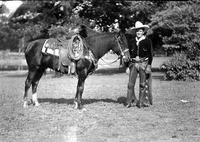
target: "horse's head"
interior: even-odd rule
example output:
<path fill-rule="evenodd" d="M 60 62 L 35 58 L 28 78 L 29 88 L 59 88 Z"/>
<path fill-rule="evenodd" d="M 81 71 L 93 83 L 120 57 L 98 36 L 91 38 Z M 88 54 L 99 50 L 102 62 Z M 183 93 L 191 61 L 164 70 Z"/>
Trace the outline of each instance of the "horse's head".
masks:
<path fill-rule="evenodd" d="M 124 33 L 120 32 L 118 32 L 117 34 L 116 32 L 115 38 L 117 45 L 118 46 L 113 46 L 112 50 L 124 60 L 127 61 L 130 57 L 129 49 L 128 47 L 128 43 Z"/>

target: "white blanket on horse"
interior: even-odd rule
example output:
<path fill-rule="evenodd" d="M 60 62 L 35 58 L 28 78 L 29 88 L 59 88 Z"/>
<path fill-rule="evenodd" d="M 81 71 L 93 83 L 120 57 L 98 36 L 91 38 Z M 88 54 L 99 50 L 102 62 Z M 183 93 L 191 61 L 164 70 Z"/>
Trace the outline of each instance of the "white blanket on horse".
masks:
<path fill-rule="evenodd" d="M 60 50 L 58 46 L 57 48 L 57 41 L 52 39 L 48 39 L 46 40 L 45 41 L 45 42 L 42 48 L 42 52 L 46 54 L 50 54 L 55 56 L 59 56 L 59 50 Z"/>

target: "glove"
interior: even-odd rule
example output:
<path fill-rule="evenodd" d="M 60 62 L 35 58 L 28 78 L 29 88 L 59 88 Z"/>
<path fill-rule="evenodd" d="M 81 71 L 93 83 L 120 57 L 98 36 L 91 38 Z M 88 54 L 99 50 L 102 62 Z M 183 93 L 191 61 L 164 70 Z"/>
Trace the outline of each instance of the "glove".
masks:
<path fill-rule="evenodd" d="M 129 61 L 129 59 L 127 57 L 123 56 L 122 59 L 124 63 L 130 62 Z"/>
<path fill-rule="evenodd" d="M 151 65 L 147 65 L 146 70 L 145 69 L 146 74 L 150 74 L 151 72 Z"/>
<path fill-rule="evenodd" d="M 128 66 L 126 69 L 126 74 L 130 74 L 130 70 Z"/>

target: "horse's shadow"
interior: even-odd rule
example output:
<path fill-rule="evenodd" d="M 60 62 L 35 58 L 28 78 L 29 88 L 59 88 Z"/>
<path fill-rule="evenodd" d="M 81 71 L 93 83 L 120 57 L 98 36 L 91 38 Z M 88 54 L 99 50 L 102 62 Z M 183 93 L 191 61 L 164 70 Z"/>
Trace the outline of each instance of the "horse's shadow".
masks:
<path fill-rule="evenodd" d="M 87 104 L 91 104 L 99 102 L 113 103 L 124 104 L 126 100 L 126 98 L 124 97 L 120 97 L 116 100 L 110 99 L 109 98 L 103 99 L 82 99 L 82 103 L 83 105 Z M 57 104 L 67 104 L 71 105 L 74 104 L 74 99 L 70 98 L 72 99 L 58 98 L 38 98 L 38 100 L 40 103 L 44 103 L 48 102 L 46 103 Z"/>

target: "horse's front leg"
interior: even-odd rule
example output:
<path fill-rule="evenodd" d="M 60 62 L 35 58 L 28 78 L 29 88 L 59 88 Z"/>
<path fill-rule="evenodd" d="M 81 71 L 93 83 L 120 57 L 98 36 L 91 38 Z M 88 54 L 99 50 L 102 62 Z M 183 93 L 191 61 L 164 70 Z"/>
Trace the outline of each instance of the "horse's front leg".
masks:
<path fill-rule="evenodd" d="M 29 78 L 30 75 L 29 74 L 25 82 L 25 86 L 24 99 L 23 97 L 24 101 L 23 106 L 24 108 L 28 107 L 28 91 L 31 85 L 31 80 Z"/>
<path fill-rule="evenodd" d="M 25 87 L 24 98 L 23 97 L 24 101 L 23 107 L 25 108 L 28 107 L 28 93 L 30 86 L 31 88 L 33 78 L 34 78 L 36 72 L 35 71 L 31 71 L 29 70 L 27 78 L 25 82 Z"/>
<path fill-rule="evenodd" d="M 81 109 L 82 107 L 82 101 L 81 103 L 82 99 L 82 96 L 84 89 L 85 80 L 87 76 L 86 72 L 84 71 L 79 74 L 78 75 L 78 81 L 76 93 L 75 99 L 74 104 L 75 102 L 75 109 Z"/>

